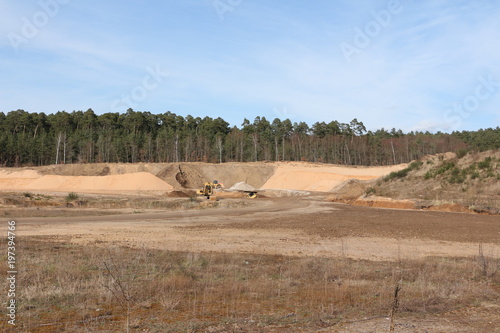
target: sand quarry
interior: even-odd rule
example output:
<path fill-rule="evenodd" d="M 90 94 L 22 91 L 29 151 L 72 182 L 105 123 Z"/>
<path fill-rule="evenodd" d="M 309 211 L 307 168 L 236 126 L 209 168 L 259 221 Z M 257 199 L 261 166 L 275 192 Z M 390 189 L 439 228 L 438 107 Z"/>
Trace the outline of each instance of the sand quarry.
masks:
<path fill-rule="evenodd" d="M 80 216 L 40 217 L 24 217 L 8 216 L 21 226 L 18 237 L 36 237 L 58 242 L 88 246 L 120 246 L 177 251 L 270 255 L 301 257 L 346 258 L 379 262 L 405 259 L 414 260 L 430 257 L 472 257 L 478 254 L 478 243 L 489 258 L 500 260 L 500 225 L 498 217 L 474 214 L 358 207 L 333 202 L 328 198 L 342 192 L 344 184 L 355 181 L 361 183 L 371 181 L 395 171 L 403 169 L 406 165 L 383 167 L 348 167 L 296 162 L 211 164 L 195 163 L 165 164 L 100 164 L 56 165 L 32 168 L 0 168 L 0 192 L 41 193 L 64 196 L 72 191 L 84 196 L 153 197 L 163 200 L 181 200 L 168 195 L 199 188 L 205 181 L 218 180 L 228 189 L 232 187 L 255 188 L 261 196 L 256 199 L 222 197 L 220 205 L 207 209 L 174 210 L 162 209 L 115 212 L 111 215 L 97 215 L 82 208 Z M 477 332 L 492 326 L 473 326 L 467 329 L 451 315 L 438 317 L 409 318 L 397 332 L 418 332 L 437 327 L 447 327 L 437 331 Z M 360 323 L 344 324 L 342 332 L 368 332 L 367 327 L 386 332 L 387 320 L 373 319 Z M 500 317 L 500 306 L 489 305 L 478 312 L 490 319 Z M 338 332 L 334 329 L 323 332 Z M 232 206 L 223 202 L 234 202 Z"/>
<path fill-rule="evenodd" d="M 154 193 L 171 191 L 175 189 L 186 188 L 196 189 L 202 186 L 205 181 L 219 180 L 228 188 L 239 182 L 244 182 L 256 189 L 292 190 L 330 192 L 344 182 L 351 179 L 366 180 L 375 179 L 401 169 L 407 165 L 402 165 L 383 167 L 352 167 L 330 166 L 306 163 L 249 163 L 243 164 L 235 163 L 217 164 L 186 163 L 182 164 L 137 164 L 133 165 L 121 164 L 61 165 L 33 168 L 8 168 L 0 169 L 0 191 L 27 191 L 60 192 L 123 194 Z"/>
<path fill-rule="evenodd" d="M 100 212 L 82 209 L 81 217 L 21 218 L 27 224 L 44 225 L 44 228 L 25 228 L 26 235 L 67 235 L 73 242 L 114 241 L 131 246 L 139 246 L 143 241 L 134 238 L 135 229 L 148 224 L 148 247 L 182 251 L 189 243 L 189 249 L 199 251 L 243 252 L 307 256 L 311 255 L 333 257 L 346 256 L 357 259 L 382 260 L 394 260 L 403 254 L 416 258 L 436 255 L 465 256 L 477 254 L 477 243 L 487 243 L 492 255 L 500 255 L 500 228 L 497 216 L 481 216 L 473 214 L 449 214 L 427 211 L 382 210 L 377 220 L 370 218 L 378 211 L 367 208 L 353 208 L 333 202 L 332 198 L 339 195 L 347 197 L 364 193 L 362 184 L 401 169 L 407 165 L 383 167 L 348 167 L 296 162 L 278 163 L 243 163 L 210 164 L 198 163 L 164 164 L 94 164 L 56 165 L 33 168 L 20 168 L 0 169 L 0 188 L 3 192 L 40 193 L 63 196 L 71 192 L 90 197 L 113 196 L 120 198 L 152 197 L 165 202 L 194 195 L 194 191 L 210 180 L 220 180 L 226 189 L 215 194 L 223 202 L 214 209 L 169 209 L 114 210 L 113 215 L 93 217 Z M 345 220 L 339 221 L 345 228 L 323 235 L 321 231 L 330 228 L 330 220 L 347 212 Z M 378 207 L 405 208 L 405 204 L 381 197 Z M 256 189 L 260 197 L 256 199 L 243 199 L 242 191 Z M 438 233 L 439 224 L 448 228 L 460 227 L 457 235 L 454 231 Z M 361 185 L 348 188 L 354 193 L 344 193 L 345 185 L 354 181 Z M 207 228 L 207 232 L 199 233 L 188 228 L 201 225 Z M 202 208 L 217 206 L 200 198 Z M 474 227 L 472 221 L 489 226 L 489 230 Z M 314 228 L 316 219 L 329 227 Z M 399 216 L 385 226 L 391 231 L 381 227 L 395 214 Z M 327 237 L 315 238 L 308 234 L 314 229 L 316 234 Z M 353 228 L 357 224 L 366 226 L 366 230 Z M 371 223 L 375 224 L 372 229 L 367 226 Z M 400 240 L 411 237 L 408 241 Z"/>

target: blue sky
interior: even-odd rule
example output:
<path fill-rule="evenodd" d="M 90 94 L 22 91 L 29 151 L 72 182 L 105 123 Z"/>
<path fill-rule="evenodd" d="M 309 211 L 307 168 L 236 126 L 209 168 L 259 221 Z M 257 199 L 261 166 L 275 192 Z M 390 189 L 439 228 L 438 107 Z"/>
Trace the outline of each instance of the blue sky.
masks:
<path fill-rule="evenodd" d="M 389 128 L 430 131 L 472 130 L 500 126 L 500 3 L 494 0 L 475 1 L 405 0 L 330 0 L 307 1 L 221 0 L 147 1 L 129 0 L 87 1 L 65 0 L 14 1 L 0 1 L 0 112 L 22 109 L 32 112 L 53 112 L 93 109 L 96 113 L 123 112 L 128 108 L 155 113 L 170 111 L 183 115 L 222 117 L 233 125 L 241 125 L 243 118 L 253 119 L 258 116 L 308 122 L 337 120 L 345 123 L 357 117 L 368 129 Z"/>

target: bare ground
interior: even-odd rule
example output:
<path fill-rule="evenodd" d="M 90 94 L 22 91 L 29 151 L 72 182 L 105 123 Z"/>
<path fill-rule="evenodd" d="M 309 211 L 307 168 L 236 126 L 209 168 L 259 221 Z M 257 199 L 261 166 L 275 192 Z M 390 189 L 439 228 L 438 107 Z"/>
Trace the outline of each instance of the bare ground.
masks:
<path fill-rule="evenodd" d="M 281 198 L 265 198 L 252 200 L 250 205 L 238 207 L 239 199 L 224 199 L 235 204 L 216 208 L 176 211 L 149 210 L 138 213 L 101 216 L 35 217 L 18 218 L 18 238 L 26 243 L 31 239 L 52 243 L 73 244 L 87 248 L 95 247 L 104 248 L 122 246 L 133 249 L 145 249 L 194 253 L 215 253 L 235 255 L 275 255 L 296 258 L 331 258 L 380 262 L 416 261 L 436 257 L 459 258 L 477 258 L 480 250 L 500 270 L 500 225 L 498 216 L 424 211 L 415 211 L 359 207 L 327 202 L 324 195 Z M 499 332 L 498 320 L 500 312 L 499 298 L 487 302 L 464 306 L 437 313 L 404 313 L 397 319 L 396 332 Z M 387 315 L 377 316 L 354 316 L 348 318 L 336 319 L 322 329 L 316 325 L 314 329 L 299 324 L 271 324 L 256 328 L 252 324 L 239 322 L 232 326 L 224 324 L 194 331 L 216 332 L 386 332 L 388 327 Z"/>

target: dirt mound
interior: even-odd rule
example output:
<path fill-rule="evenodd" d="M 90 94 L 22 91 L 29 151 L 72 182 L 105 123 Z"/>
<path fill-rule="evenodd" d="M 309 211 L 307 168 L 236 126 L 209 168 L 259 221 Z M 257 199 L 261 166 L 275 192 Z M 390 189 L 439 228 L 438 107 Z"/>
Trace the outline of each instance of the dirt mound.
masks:
<path fill-rule="evenodd" d="M 365 194 L 367 188 L 372 181 L 363 181 L 356 179 L 350 179 L 340 184 L 331 191 L 335 193 L 331 198 L 338 200 L 351 200 L 356 199 Z"/>
<path fill-rule="evenodd" d="M 393 200 L 388 198 L 378 197 L 371 197 L 369 198 L 362 198 L 347 202 L 348 203 L 359 206 L 375 207 L 380 208 L 405 209 L 415 209 L 415 203 L 410 200 Z"/>
<path fill-rule="evenodd" d="M 167 193 L 166 194 L 167 197 L 176 198 L 187 198 L 192 197 L 196 195 L 196 192 L 194 191 L 184 190 L 186 191 L 179 190 L 175 190 Z"/>
<path fill-rule="evenodd" d="M 255 191 L 255 188 L 245 182 L 240 182 L 235 184 L 228 190 L 233 191 Z"/>

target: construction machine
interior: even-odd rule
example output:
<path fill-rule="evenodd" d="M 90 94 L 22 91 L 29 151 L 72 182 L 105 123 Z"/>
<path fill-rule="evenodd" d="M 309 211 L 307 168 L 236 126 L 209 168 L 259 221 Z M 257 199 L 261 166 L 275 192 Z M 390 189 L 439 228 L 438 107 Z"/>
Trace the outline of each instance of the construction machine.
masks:
<path fill-rule="evenodd" d="M 214 194 L 214 190 L 217 188 L 217 184 L 216 184 L 212 182 L 206 182 L 202 187 L 201 189 L 197 190 L 197 194 L 205 196 L 208 200 Z"/>
<path fill-rule="evenodd" d="M 246 197 L 252 199 L 256 198 L 257 196 L 257 191 L 243 191 L 246 193 Z"/>
<path fill-rule="evenodd" d="M 197 190 L 197 194 L 200 195 L 204 196 L 208 199 L 213 198 L 215 198 L 215 190 L 223 189 L 224 188 L 223 184 L 219 182 L 216 180 L 212 181 L 214 182 L 207 182 L 200 188 L 202 189 Z M 252 189 L 253 190 L 236 190 L 239 192 L 243 192 L 247 198 L 251 198 L 252 199 L 257 197 L 257 191 Z"/>
<path fill-rule="evenodd" d="M 223 189 L 224 187 L 223 183 L 221 183 L 217 180 L 214 180 L 213 182 L 215 189 Z"/>

